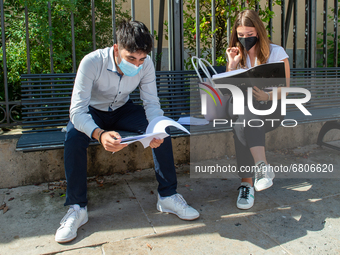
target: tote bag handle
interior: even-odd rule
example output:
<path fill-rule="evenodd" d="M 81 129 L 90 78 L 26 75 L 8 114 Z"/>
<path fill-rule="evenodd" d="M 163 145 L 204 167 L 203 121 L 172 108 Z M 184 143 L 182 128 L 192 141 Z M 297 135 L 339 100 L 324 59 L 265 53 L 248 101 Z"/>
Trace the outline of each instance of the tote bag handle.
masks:
<path fill-rule="evenodd" d="M 214 88 L 215 86 L 215 85 L 210 74 L 206 65 L 207 65 L 212 69 L 215 74 L 217 74 L 216 70 L 213 67 L 208 61 L 203 58 L 199 58 L 195 56 L 194 55 L 191 59 L 193 66 L 199 78 L 201 83 L 203 83 L 204 82 L 198 70 L 198 66 L 195 65 L 194 60 L 196 60 L 197 61 L 199 66 L 203 71 L 204 73 L 207 77 L 210 83 Z"/>

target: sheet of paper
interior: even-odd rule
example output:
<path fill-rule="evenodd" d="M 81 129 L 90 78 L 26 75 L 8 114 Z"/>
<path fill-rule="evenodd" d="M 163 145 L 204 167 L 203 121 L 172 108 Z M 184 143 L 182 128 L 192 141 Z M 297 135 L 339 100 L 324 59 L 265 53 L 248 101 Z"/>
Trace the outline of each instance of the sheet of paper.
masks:
<path fill-rule="evenodd" d="M 228 71 L 230 72 L 225 72 L 213 75 L 212 78 L 212 79 L 216 79 L 222 77 L 227 77 L 235 75 L 241 73 L 245 72 L 249 69 L 235 69 L 237 70 Z"/>
<path fill-rule="evenodd" d="M 161 132 L 159 133 L 146 134 L 144 135 L 133 136 L 122 138 L 122 139 L 121 143 L 128 144 L 130 144 L 138 141 L 142 143 L 144 147 L 144 148 L 148 147 L 150 143 L 153 138 L 160 139 L 162 139 L 170 135 L 164 132 Z"/>
<path fill-rule="evenodd" d="M 169 126 L 174 126 L 179 129 L 189 134 L 191 133 L 185 128 L 181 125 L 168 117 L 160 116 L 151 121 L 148 126 L 146 132 L 146 134 L 135 136 L 133 136 L 122 138 L 121 144 L 122 143 L 130 144 L 138 141 L 142 143 L 145 149 L 146 148 L 147 148 L 152 140 L 154 138 L 158 139 L 162 139 L 168 136 L 170 136 L 165 132 L 165 128 Z"/>
<path fill-rule="evenodd" d="M 146 135 L 140 135 L 136 136 L 131 136 L 123 138 L 122 137 L 121 143 L 131 143 L 135 141 L 137 141 L 146 137 Z"/>
<path fill-rule="evenodd" d="M 180 124 L 173 120 L 167 117 L 162 116 L 158 116 L 160 117 L 157 117 L 150 122 L 146 130 L 146 134 L 162 132 L 165 132 L 165 128 L 169 126 L 173 126 L 189 134 L 190 134 L 190 132 Z"/>
<path fill-rule="evenodd" d="M 205 120 L 207 119 L 197 118 L 191 116 L 189 117 L 183 117 L 179 118 L 177 122 L 182 125 L 205 125 L 209 124 L 209 121 Z"/>

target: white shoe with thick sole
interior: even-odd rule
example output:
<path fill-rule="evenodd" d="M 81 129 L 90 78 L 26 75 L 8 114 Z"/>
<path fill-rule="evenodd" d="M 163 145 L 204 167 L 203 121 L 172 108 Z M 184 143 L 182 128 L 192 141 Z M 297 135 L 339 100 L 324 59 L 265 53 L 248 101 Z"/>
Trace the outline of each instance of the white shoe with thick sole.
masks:
<path fill-rule="evenodd" d="M 161 212 L 171 213 L 177 215 L 180 219 L 185 220 L 194 220 L 198 218 L 200 216 L 197 210 L 188 205 L 183 196 L 178 193 L 168 197 L 162 197 L 158 194 L 157 210 Z"/>
<path fill-rule="evenodd" d="M 267 165 L 262 161 L 261 161 L 256 164 L 256 165 L 258 169 L 257 170 L 255 173 L 255 179 L 254 186 L 256 191 L 261 191 L 266 189 L 272 186 L 273 184 L 273 180 L 275 176 L 275 173 L 273 172 L 273 168 L 271 168 L 269 164 Z"/>
<path fill-rule="evenodd" d="M 83 208 L 82 208 L 77 204 L 74 205 L 71 205 L 68 211 L 61 221 L 60 224 L 61 225 L 56 232 L 55 239 L 58 243 L 64 243 L 69 242 L 73 240 L 77 237 L 77 229 L 87 223 L 88 219 L 87 207 Z"/>

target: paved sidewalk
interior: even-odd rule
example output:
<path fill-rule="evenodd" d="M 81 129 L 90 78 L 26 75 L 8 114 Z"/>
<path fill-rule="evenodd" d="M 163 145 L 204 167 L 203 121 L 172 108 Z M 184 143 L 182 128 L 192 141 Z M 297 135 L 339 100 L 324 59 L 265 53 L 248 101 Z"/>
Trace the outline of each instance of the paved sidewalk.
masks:
<path fill-rule="evenodd" d="M 237 189 L 239 185 L 239 179 L 198 179 L 190 178 L 188 165 L 178 166 L 178 190 L 190 204 L 201 212 L 201 217 L 194 221 L 183 221 L 170 214 L 162 214 L 156 210 L 157 186 L 153 169 L 89 179 L 89 202 L 88 206 L 89 222 L 78 230 L 78 237 L 68 244 L 61 245 L 54 241 L 54 235 L 61 219 L 68 209 L 63 206 L 65 198 L 64 182 L 60 182 L 0 190 L 0 205 L 6 203 L 9 211 L 0 210 L 0 255 L 15 254 L 136 254 L 340 254 L 340 196 L 339 179 L 274 179 L 274 186 L 267 190 L 255 193 L 255 204 L 252 209 L 243 211 L 236 208 Z M 320 149 L 314 145 L 293 150 L 268 153 L 268 161 L 274 164 L 293 162 L 307 164 L 317 163 L 323 158 L 334 165 L 334 171 L 340 171 L 340 152 L 326 148 Z M 224 159 L 213 161 L 222 164 L 235 164 L 235 159 Z"/>

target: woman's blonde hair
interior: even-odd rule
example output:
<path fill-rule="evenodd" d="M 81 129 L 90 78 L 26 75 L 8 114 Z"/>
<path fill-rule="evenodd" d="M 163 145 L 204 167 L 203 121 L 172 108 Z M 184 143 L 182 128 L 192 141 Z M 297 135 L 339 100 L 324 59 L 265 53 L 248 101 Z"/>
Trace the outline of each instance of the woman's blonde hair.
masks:
<path fill-rule="evenodd" d="M 255 50 L 256 50 L 257 62 L 258 64 L 262 64 L 266 63 L 269 57 L 270 53 L 270 44 L 271 42 L 267 36 L 267 32 L 264 25 L 257 12 L 253 10 L 244 10 L 238 14 L 233 27 L 231 36 L 229 44 L 229 47 L 239 47 L 241 50 L 242 59 L 241 59 L 239 64 L 241 68 L 246 67 L 246 55 L 244 54 L 245 50 L 241 43 L 239 42 L 237 34 L 237 28 L 240 26 L 255 27 L 258 37 Z"/>

